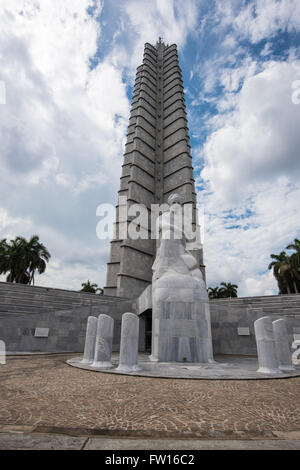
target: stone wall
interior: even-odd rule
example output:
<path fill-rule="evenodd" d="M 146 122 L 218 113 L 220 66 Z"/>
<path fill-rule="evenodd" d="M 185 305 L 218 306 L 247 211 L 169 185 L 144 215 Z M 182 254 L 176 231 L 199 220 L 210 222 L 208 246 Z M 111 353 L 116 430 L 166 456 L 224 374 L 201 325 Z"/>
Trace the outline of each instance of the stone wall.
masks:
<path fill-rule="evenodd" d="M 211 320 L 212 326 L 213 346 L 215 354 L 232 354 L 255 355 L 257 354 L 255 337 L 253 324 L 255 320 L 263 316 L 271 316 L 272 320 L 285 317 L 291 344 L 294 338 L 294 334 L 300 334 L 300 295 L 293 295 L 283 295 L 229 299 L 218 299 L 210 301 Z M 249 327 L 249 335 L 245 334 Z"/>
<path fill-rule="evenodd" d="M 57 289 L 27 286 L 8 283 L 0 283 L 0 340 L 5 341 L 7 353 L 45 352 L 83 352 L 87 319 L 89 315 L 97 316 L 102 313 L 107 313 L 115 319 L 114 351 L 119 348 L 119 342 L 122 313 L 133 310 L 134 304 L 126 299 L 118 299 L 114 297 Z M 35 334 L 45 334 L 45 330 L 36 333 L 36 328 L 49 329 L 44 337 Z M 143 348 L 143 342 L 140 347 Z"/>
<path fill-rule="evenodd" d="M 118 350 L 120 338 L 121 318 L 122 314 L 126 312 L 142 313 L 146 311 L 151 313 L 151 289 L 147 289 L 137 301 L 102 295 L 98 295 L 50 288 L 27 286 L 0 282 L 0 340 L 5 340 L 7 352 L 79 352 L 83 351 L 87 319 L 89 315 L 97 316 L 101 313 L 106 313 L 115 319 L 113 350 Z M 300 295 L 274 296 L 211 300 L 210 304 L 214 353 L 219 354 L 235 354 L 256 355 L 256 347 L 253 324 L 256 319 L 269 314 L 274 320 L 281 317 L 286 318 L 291 343 L 295 334 L 300 334 Z M 140 315 L 140 352 L 145 350 L 145 316 Z M 35 336 L 37 328 L 49 328 L 48 337 Z M 249 335 L 239 334 L 247 332 L 249 327 Z"/>

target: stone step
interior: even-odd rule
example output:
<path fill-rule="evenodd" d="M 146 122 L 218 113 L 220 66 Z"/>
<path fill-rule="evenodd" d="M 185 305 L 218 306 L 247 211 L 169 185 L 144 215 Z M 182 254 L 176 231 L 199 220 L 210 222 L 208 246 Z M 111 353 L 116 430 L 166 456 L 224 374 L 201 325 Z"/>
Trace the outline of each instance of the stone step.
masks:
<path fill-rule="evenodd" d="M 293 301 L 297 301 L 300 302 L 300 294 L 293 294 L 291 295 L 276 295 L 272 296 L 254 297 L 246 297 L 219 299 L 212 299 L 213 302 L 230 302 L 237 303 L 241 302 L 242 303 L 267 302 L 274 302 L 283 301 L 285 302 L 289 300 Z"/>
<path fill-rule="evenodd" d="M 27 299 L 13 297 L 5 297 L 4 299 L 0 299 L 1 304 L 10 305 L 17 305 L 19 304 L 26 305 L 53 306 L 57 306 L 61 305 L 62 307 L 70 305 L 88 305 L 93 304 L 97 305 L 103 303 L 108 303 L 104 298 L 102 301 L 91 301 L 83 299 L 69 299 L 71 300 L 65 299 L 55 299 L 57 298 L 49 299 L 45 298 L 41 299 L 33 298 L 25 298 Z"/>
<path fill-rule="evenodd" d="M 0 316 L 4 317 L 8 315 L 22 316 L 26 315 L 46 313 L 61 310 L 72 310 L 84 307 L 96 309 L 102 305 L 108 303 L 122 301 L 122 298 L 117 299 L 115 297 L 99 294 L 95 294 L 59 289 L 47 288 L 35 286 L 26 286 L 18 284 L 6 283 L 0 282 Z"/>
<path fill-rule="evenodd" d="M 26 300 L 37 300 L 41 301 L 46 300 L 61 301 L 76 302 L 80 301 L 91 302 L 104 302 L 102 301 L 108 302 L 115 301 L 115 298 L 101 295 L 93 294 L 89 294 L 88 296 L 84 296 L 79 294 L 70 296 L 50 294 L 23 293 L 10 291 L 6 292 L 0 292 L 0 302 L 6 298 L 18 300 L 19 299 L 23 301 Z"/>
<path fill-rule="evenodd" d="M 108 304 L 105 302 L 100 303 L 90 304 L 84 303 L 80 303 L 82 304 L 76 303 L 72 304 L 68 303 L 60 303 L 54 304 L 50 303 L 45 305 L 36 303 L 36 304 L 31 303 L 23 304 L 21 303 L 17 304 L 1 303 L 0 308 L 0 312 L 13 312 L 13 313 L 17 312 L 21 313 L 25 312 L 29 314 L 46 312 L 55 311 L 66 309 L 72 309 L 85 307 L 88 308 L 99 308 L 103 305 Z"/>
<path fill-rule="evenodd" d="M 107 296 L 100 294 L 85 294 L 77 292 L 70 294 L 47 292 L 33 292 L 27 291 L 21 292 L 13 289 L 5 290 L 0 288 L 0 299 L 6 296 L 25 299 L 28 298 L 35 298 L 40 299 L 47 298 L 47 299 L 51 298 L 56 299 L 73 300 L 77 301 L 79 299 L 90 301 L 102 301 L 103 299 L 106 301 L 113 301 L 116 299 L 113 297 Z"/>
<path fill-rule="evenodd" d="M 52 294 L 67 297 L 72 297 L 81 296 L 89 298 L 90 296 L 94 296 L 96 294 L 87 293 L 85 292 L 62 289 L 51 288 L 38 286 L 28 286 L 20 284 L 0 282 L 0 294 L 6 291 L 10 292 L 28 294 L 26 293 L 35 294 L 43 294 L 50 295 Z M 104 297 L 113 301 L 115 300 L 115 297 L 105 295 Z"/>
<path fill-rule="evenodd" d="M 1 302 L 0 310 L 2 306 L 6 308 L 11 308 L 20 306 L 28 308 L 30 307 L 34 308 L 36 307 L 42 309 L 46 309 L 50 308 L 53 309 L 68 308 L 73 306 L 88 305 L 99 305 L 99 303 L 81 302 L 76 302 L 50 301 L 29 300 L 23 301 L 21 300 L 17 301 L 13 299 L 11 299 Z"/>
<path fill-rule="evenodd" d="M 283 301 L 277 302 L 260 302 L 262 303 L 254 302 L 249 303 L 231 302 L 211 302 L 213 306 L 214 305 L 223 306 L 225 307 L 230 305 L 230 308 L 240 308 L 238 307 L 247 308 L 281 308 L 279 307 L 286 308 L 296 308 L 300 307 L 300 298 L 298 301 L 290 302 L 292 301 L 282 302 Z"/>

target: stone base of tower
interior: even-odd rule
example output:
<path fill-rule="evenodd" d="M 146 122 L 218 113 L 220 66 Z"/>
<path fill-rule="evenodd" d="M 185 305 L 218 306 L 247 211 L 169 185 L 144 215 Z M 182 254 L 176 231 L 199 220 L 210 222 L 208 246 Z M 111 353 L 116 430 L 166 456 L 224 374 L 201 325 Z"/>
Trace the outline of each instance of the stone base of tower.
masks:
<path fill-rule="evenodd" d="M 129 250 L 131 257 L 130 262 L 130 269 L 131 273 L 136 273 L 136 275 L 131 275 L 119 273 L 121 263 L 108 263 L 107 279 L 107 283 L 104 289 L 104 294 L 106 295 L 131 299 L 135 299 L 143 295 L 143 293 L 152 283 L 152 279 L 142 278 L 143 272 L 140 272 L 147 261 L 147 274 L 149 271 L 149 266 L 151 269 L 153 262 L 152 258 L 151 261 L 148 255 L 144 261 L 140 253 L 137 253 L 132 250 Z M 204 280 L 206 280 L 205 271 L 205 265 L 201 264 L 203 259 L 202 249 L 190 250 L 190 252 L 196 259 Z M 141 257 L 137 258 L 132 256 L 137 254 Z"/>
<path fill-rule="evenodd" d="M 141 279 L 126 275 L 119 275 L 118 278 L 117 296 L 132 299 L 139 297 L 148 286 L 149 286 L 150 282 L 146 280 Z"/>

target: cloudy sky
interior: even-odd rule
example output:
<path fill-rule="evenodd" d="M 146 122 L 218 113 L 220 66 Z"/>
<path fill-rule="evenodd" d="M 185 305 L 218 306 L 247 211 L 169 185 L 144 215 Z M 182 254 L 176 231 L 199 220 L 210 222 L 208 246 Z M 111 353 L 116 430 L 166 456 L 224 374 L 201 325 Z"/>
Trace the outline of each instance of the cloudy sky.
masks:
<path fill-rule="evenodd" d="M 136 67 L 141 63 L 144 42 L 155 43 L 159 35 L 169 44 L 177 43 L 183 74 L 199 204 L 204 210 L 204 247 L 209 287 L 226 280 L 239 284 L 239 296 L 277 294 L 276 283 L 267 269 L 270 253 L 277 253 L 296 237 L 300 237 L 299 217 L 300 193 L 300 80 L 300 22 L 300 0 L 1 0 L 0 9 L 0 136 L 0 239 L 37 233 L 53 255 L 47 272 L 36 279 L 36 284 L 78 290 L 87 278 L 103 287 L 110 244 L 96 237 L 97 207 L 100 203 L 116 203 L 125 137 Z M 2 97 L 5 84 L 6 105 Z"/>

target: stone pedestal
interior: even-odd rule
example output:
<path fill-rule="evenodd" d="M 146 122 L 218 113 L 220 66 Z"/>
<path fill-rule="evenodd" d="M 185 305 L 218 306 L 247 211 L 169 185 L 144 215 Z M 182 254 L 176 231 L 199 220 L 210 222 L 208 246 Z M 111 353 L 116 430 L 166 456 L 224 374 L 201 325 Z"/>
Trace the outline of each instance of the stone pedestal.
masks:
<path fill-rule="evenodd" d="M 97 318 L 93 316 L 89 316 L 88 318 L 85 343 L 84 352 L 82 363 L 89 363 L 93 362 L 94 358 L 95 346 L 97 327 Z"/>
<path fill-rule="evenodd" d="M 259 319 L 254 322 L 254 327 L 256 339 L 258 355 L 258 359 L 259 367 L 258 372 L 269 374 L 273 374 L 276 373 L 280 374 L 281 372 L 278 366 L 278 362 L 277 358 L 274 338 L 272 321 L 270 317 L 265 316 Z"/>
<path fill-rule="evenodd" d="M 157 281 L 153 289 L 153 322 L 152 351 L 151 360 L 163 362 L 196 362 L 205 363 L 213 361 L 212 341 L 211 334 L 210 315 L 206 289 L 201 289 L 198 280 L 192 277 L 183 276 L 176 274 L 166 275 Z"/>
<path fill-rule="evenodd" d="M 109 316 L 104 314 L 100 314 L 98 320 L 96 340 L 95 347 L 94 362 L 92 364 L 93 367 L 108 368 L 112 367 L 111 361 L 112 347 L 113 338 L 114 320 Z"/>
<path fill-rule="evenodd" d="M 126 313 L 122 315 L 121 335 L 120 354 L 119 365 L 117 370 L 127 372 L 134 371 L 138 370 L 137 364 L 138 360 L 138 350 L 139 328 L 139 320 L 138 316 L 132 313 Z"/>
<path fill-rule="evenodd" d="M 294 370 L 292 363 L 292 357 L 286 325 L 285 319 L 279 319 L 274 321 L 273 322 L 273 331 L 275 343 L 277 358 L 280 370 Z"/>

